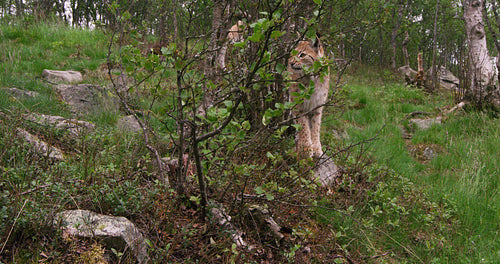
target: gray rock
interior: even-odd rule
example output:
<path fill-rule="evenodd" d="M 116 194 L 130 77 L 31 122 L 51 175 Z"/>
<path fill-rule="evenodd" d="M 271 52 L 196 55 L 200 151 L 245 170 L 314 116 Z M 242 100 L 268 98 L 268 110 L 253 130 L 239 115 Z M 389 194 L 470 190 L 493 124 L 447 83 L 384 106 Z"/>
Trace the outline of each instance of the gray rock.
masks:
<path fill-rule="evenodd" d="M 104 109 L 117 108 L 113 98 L 112 97 L 110 92 L 102 87 L 97 85 L 85 84 L 80 84 L 76 85 L 59 85 L 55 86 L 56 91 L 58 92 L 64 102 L 68 104 L 73 112 L 77 114 L 86 114 L 96 110 L 97 109 Z"/>
<path fill-rule="evenodd" d="M 143 131 L 139 123 L 133 115 L 129 115 L 119 119 L 117 122 L 117 127 L 122 131 L 135 133 Z"/>
<path fill-rule="evenodd" d="M 80 82 L 83 80 L 82 75 L 80 72 L 74 71 L 61 71 L 44 69 L 42 72 L 42 77 L 46 80 L 50 82 L 57 83 L 75 83 Z"/>
<path fill-rule="evenodd" d="M 417 71 L 414 70 L 408 66 L 403 66 L 397 69 L 397 70 L 399 73 L 408 83 L 414 80 L 415 76 L 417 75 Z"/>
<path fill-rule="evenodd" d="M 413 119 L 409 120 L 410 125 L 415 125 L 418 129 L 425 130 L 429 129 L 431 126 L 436 125 L 440 125 L 442 122 L 442 117 L 435 117 L 437 118 L 423 119 Z"/>
<path fill-rule="evenodd" d="M 426 158 L 426 159 L 430 160 L 436 157 L 437 155 L 435 151 L 431 148 L 427 147 L 423 152 L 422 156 Z"/>
<path fill-rule="evenodd" d="M 347 132 L 345 131 L 340 132 L 340 131 L 333 129 L 331 130 L 330 131 L 330 135 L 331 133 L 333 137 L 338 140 L 345 140 L 343 139 L 348 140 L 350 138 Z"/>
<path fill-rule="evenodd" d="M 72 119 L 67 119 L 59 116 L 55 116 L 35 113 L 31 113 L 24 116 L 25 119 L 36 123 L 42 125 L 46 125 L 53 126 L 58 129 L 65 130 L 72 134 L 74 136 L 79 136 L 82 131 L 90 129 L 95 129 L 95 125 L 89 122 Z"/>
<path fill-rule="evenodd" d="M 41 95 L 37 92 L 25 90 L 14 88 L 4 88 L 4 90 L 12 96 L 16 97 L 17 98 L 23 98 L 21 97 L 28 98 L 33 98 L 38 96 Z"/>
<path fill-rule="evenodd" d="M 57 160 L 64 160 L 64 156 L 62 151 L 58 148 L 51 146 L 34 135 L 31 134 L 25 130 L 20 128 L 17 128 L 17 135 L 21 138 L 22 138 L 32 145 L 37 152 L 42 155 Z"/>
<path fill-rule="evenodd" d="M 62 227 L 64 232 L 68 235 L 73 236 L 89 238 L 98 238 L 102 239 L 109 245 L 114 248 L 126 249 L 128 247 L 136 257 L 139 263 L 145 263 L 149 262 L 149 257 L 147 251 L 147 245 L 142 234 L 136 226 L 130 221 L 124 217 L 109 216 L 99 214 L 86 210 L 69 210 L 58 213 L 54 220 L 54 224 Z"/>
<path fill-rule="evenodd" d="M 335 181 L 341 174 L 339 167 L 335 164 L 331 158 L 324 154 L 319 160 L 314 170 L 314 175 L 313 177 L 323 186 L 327 187 L 332 186 L 335 182 Z"/>
<path fill-rule="evenodd" d="M 438 70 L 438 76 L 440 87 L 447 90 L 455 91 L 459 87 L 460 81 L 456 76 L 454 76 L 452 72 L 447 69 L 443 66 L 441 66 Z M 432 69 L 432 68 L 428 70 L 427 76 L 433 76 Z"/>

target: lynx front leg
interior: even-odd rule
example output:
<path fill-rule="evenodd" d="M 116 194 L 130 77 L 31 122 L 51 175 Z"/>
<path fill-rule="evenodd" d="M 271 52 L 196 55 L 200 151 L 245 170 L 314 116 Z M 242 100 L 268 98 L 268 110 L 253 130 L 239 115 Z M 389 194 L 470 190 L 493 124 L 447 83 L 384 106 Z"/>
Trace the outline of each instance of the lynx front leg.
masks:
<path fill-rule="evenodd" d="M 311 135 L 310 124 L 309 120 L 306 115 L 297 119 L 295 122 L 301 126 L 300 130 L 297 131 L 295 140 L 296 146 L 296 151 L 299 155 L 300 156 L 311 157 L 313 153 L 312 146 Z"/>
<path fill-rule="evenodd" d="M 322 108 L 319 108 L 313 112 L 310 118 L 310 124 L 311 128 L 310 128 L 312 148 L 312 155 L 315 157 L 321 157 L 323 154 L 322 147 L 320 139 L 320 134 L 322 118 Z"/>

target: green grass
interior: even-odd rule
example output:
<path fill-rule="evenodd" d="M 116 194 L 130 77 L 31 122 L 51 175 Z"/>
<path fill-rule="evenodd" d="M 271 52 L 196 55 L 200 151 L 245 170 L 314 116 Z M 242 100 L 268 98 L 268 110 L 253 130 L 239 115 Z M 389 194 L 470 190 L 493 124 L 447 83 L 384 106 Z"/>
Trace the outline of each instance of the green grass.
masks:
<path fill-rule="evenodd" d="M 13 102 L 7 105 L 16 105 L 25 110 L 65 116 L 69 115 L 67 109 L 57 100 L 57 96 L 50 86 L 41 79 L 42 69 L 63 70 L 76 70 L 85 73 L 97 69 L 99 65 L 105 62 L 106 54 L 106 40 L 103 34 L 98 31 L 92 31 L 80 29 L 70 28 L 62 24 L 44 23 L 25 26 L 18 23 L 12 23 L 8 25 L 0 25 L 0 87 L 11 87 L 38 92 L 42 94 L 42 99 L 29 99 Z"/>
<path fill-rule="evenodd" d="M 423 245 L 407 240 L 418 227 L 393 231 L 383 231 L 393 236 L 403 246 L 413 248 L 419 257 L 412 257 L 406 263 L 420 263 L 419 258 L 425 263 L 497 263 L 500 258 L 500 165 L 498 159 L 500 155 L 500 124 L 497 119 L 488 114 L 472 110 L 459 112 L 444 116 L 443 124 L 424 131 L 415 130 L 411 140 L 402 139 L 401 126 L 408 126 L 407 115 L 414 111 L 426 111 L 433 117 L 443 114 L 445 106 L 453 106 L 454 102 L 448 93 L 429 94 L 414 88 L 409 88 L 396 82 L 382 82 L 373 69 L 364 69 L 365 74 L 351 76 L 344 90 L 344 108 L 338 113 L 325 118 L 324 125 L 325 134 L 328 129 L 345 130 L 349 135 L 349 140 L 345 140 L 344 144 L 366 140 L 378 134 L 378 140 L 370 143 L 368 147 L 369 156 L 378 164 L 385 166 L 414 183 L 415 190 L 421 190 L 429 196 L 424 199 L 431 203 L 454 205 L 455 223 L 445 232 L 421 231 L 429 236 L 440 235 L 446 245 L 440 245 L 431 250 L 428 245 Z M 410 150 L 412 146 L 432 146 L 439 155 L 430 161 L 419 160 Z M 398 188 L 394 188 L 390 197 L 398 197 Z M 397 246 L 386 237 L 387 247 Z M 362 219 L 371 219 L 365 213 L 356 217 Z M 416 218 L 407 224 L 419 226 Z M 419 213 L 428 213 L 426 209 Z M 437 219 L 434 224 L 441 223 Z"/>
<path fill-rule="evenodd" d="M 330 152 L 364 140 L 368 142 L 335 156 L 336 161 L 345 168 L 346 174 L 341 183 L 329 192 L 322 190 L 310 191 L 315 186 L 299 185 L 301 189 L 292 189 L 293 183 L 287 182 L 294 203 L 316 203 L 321 206 L 302 210 L 297 207 L 268 203 L 280 223 L 294 229 L 293 240 L 285 242 L 300 245 L 311 244 L 310 260 L 317 256 L 320 261 L 333 254 L 352 257 L 360 263 L 497 263 L 500 258 L 500 164 L 500 123 L 492 115 L 470 110 L 443 116 L 443 124 L 422 132 L 410 127 L 407 116 L 414 111 L 423 111 L 435 118 L 453 104 L 452 95 L 444 93 L 431 94 L 397 83 L 391 75 L 368 67 L 357 66 L 357 70 L 345 76 L 347 84 L 337 96 L 340 106 L 328 109 L 324 116 L 322 140 Z M 98 128 L 75 139 L 65 139 L 64 132 L 42 127 L 45 139 L 57 141 L 72 150 L 65 162 L 53 162 L 36 155 L 30 147 L 15 136 L 15 128 L 23 125 L 21 114 L 31 111 L 68 117 L 72 115 L 48 84 L 40 79 L 42 69 L 77 70 L 85 72 L 84 79 L 90 83 L 106 85 L 105 78 L 101 78 L 94 72 L 106 59 L 106 37 L 102 32 L 76 29 L 57 24 L 38 24 L 34 25 L 0 25 L 0 86 L 21 88 L 38 92 L 42 95 L 35 99 L 16 99 L 0 91 L 0 109 L 11 117 L 0 122 L 0 243 L 4 242 L 11 228 L 13 232 L 1 257 L 18 263 L 47 261 L 40 252 L 48 254 L 57 262 L 73 263 L 80 250 L 65 240 L 51 227 L 50 217 L 40 219 L 40 215 L 51 216 L 62 209 L 83 208 L 107 214 L 125 216 L 139 224 L 154 245 L 151 249 L 152 256 L 158 263 L 165 262 L 174 251 L 180 260 L 194 261 L 209 257 L 200 248 L 207 248 L 213 258 L 234 253 L 230 240 L 221 242 L 225 235 L 215 231 L 192 215 L 193 207 L 175 203 L 175 195 L 153 174 L 154 160 L 146 149 L 140 136 L 121 133 L 113 127 L 120 113 L 114 108 L 99 109 L 84 118 L 95 123 Z M 247 146 L 236 139 L 226 140 L 244 131 L 236 126 L 227 130 L 226 139 L 212 141 L 214 152 L 205 154 L 216 162 L 210 167 L 210 188 L 215 198 L 224 193 L 255 190 L 255 183 L 271 190 L 289 176 L 298 174 L 303 166 L 285 154 L 290 150 L 292 139 L 256 141 Z M 177 126 L 167 114 L 172 100 L 168 93 L 175 82 L 170 82 L 163 91 L 161 102 L 151 107 L 147 98 L 132 98 L 134 103 L 149 111 L 150 123 L 159 137 L 153 138 L 163 155 L 171 150 L 171 135 Z M 252 241 L 264 241 L 267 235 L 256 231 L 253 221 L 245 232 Z M 280 245 L 272 241 L 273 254 L 278 258 L 295 245 Z M 425 147 L 432 147 L 439 154 L 432 160 L 422 159 L 420 153 Z M 147 96 L 158 79 L 139 87 L 139 94 Z M 223 149 L 224 144 L 239 144 L 245 155 Z M 412 132 L 412 139 L 403 139 L 402 127 Z M 340 138 L 329 132 L 333 129 L 349 136 Z M 236 219 L 245 228 L 245 218 L 237 214 Z M 347 263 L 345 258 L 338 258 L 336 263 Z M 175 76 L 170 72 L 166 72 L 167 79 Z M 234 157 L 221 156 L 230 152 Z M 240 164 L 239 158 L 249 163 Z"/>

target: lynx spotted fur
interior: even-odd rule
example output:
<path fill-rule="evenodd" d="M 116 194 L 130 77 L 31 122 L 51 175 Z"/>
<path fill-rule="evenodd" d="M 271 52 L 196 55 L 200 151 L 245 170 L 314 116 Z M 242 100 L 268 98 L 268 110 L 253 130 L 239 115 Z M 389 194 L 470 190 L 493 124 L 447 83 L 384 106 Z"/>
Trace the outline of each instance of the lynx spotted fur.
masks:
<path fill-rule="evenodd" d="M 299 85 L 300 82 L 304 87 L 309 87 L 310 82 L 313 81 L 315 88 L 309 99 L 306 99 L 294 108 L 293 113 L 296 118 L 295 122 L 301 126 L 296 135 L 296 151 L 301 155 L 306 155 L 310 157 L 320 157 L 323 153 L 320 138 L 320 131 L 322 119 L 323 106 L 327 101 L 329 89 L 329 78 L 327 73 L 325 76 L 306 74 L 304 69 L 312 67 L 315 61 L 324 56 L 324 50 L 318 37 L 313 41 L 300 41 L 295 49 L 297 51 L 297 55 L 291 57 L 288 62 L 288 70 L 291 74 L 292 82 L 289 89 L 290 97 L 292 102 L 296 99 L 296 94 L 301 92 Z"/>

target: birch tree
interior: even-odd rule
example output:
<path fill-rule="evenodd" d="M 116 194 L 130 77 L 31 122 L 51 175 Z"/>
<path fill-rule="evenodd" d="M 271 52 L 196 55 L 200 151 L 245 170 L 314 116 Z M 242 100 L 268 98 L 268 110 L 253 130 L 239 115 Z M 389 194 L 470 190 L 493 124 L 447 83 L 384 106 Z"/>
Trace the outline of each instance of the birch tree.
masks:
<path fill-rule="evenodd" d="M 483 20 L 483 15 L 482 11 L 484 6 L 484 0 L 463 0 L 465 27 L 468 41 L 469 51 L 469 64 L 468 73 L 470 82 L 470 86 L 468 92 L 469 99 L 474 103 L 481 104 L 487 100 L 491 100 L 491 95 L 493 91 L 492 85 L 494 81 L 495 72 L 493 64 L 488 53 L 485 30 Z"/>

